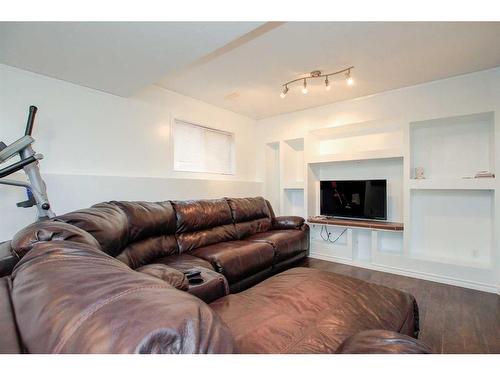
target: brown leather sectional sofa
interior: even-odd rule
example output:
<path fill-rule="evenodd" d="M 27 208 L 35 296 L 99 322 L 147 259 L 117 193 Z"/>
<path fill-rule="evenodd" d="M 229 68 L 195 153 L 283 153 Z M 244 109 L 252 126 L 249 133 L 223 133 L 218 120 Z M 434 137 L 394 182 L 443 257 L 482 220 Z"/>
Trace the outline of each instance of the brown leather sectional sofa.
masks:
<path fill-rule="evenodd" d="M 276 217 L 269 203 L 261 197 L 249 198 L 188 201 L 142 202 L 111 202 L 98 204 L 90 208 L 73 212 L 60 216 L 56 220 L 74 225 L 91 234 L 99 243 L 103 251 L 121 261 L 133 269 L 148 270 L 144 266 L 151 264 L 160 264 L 183 270 L 195 267 L 201 267 L 214 270 L 224 275 L 232 292 L 236 292 L 250 286 L 283 269 L 306 256 L 309 248 L 309 228 L 300 217 Z"/>
<path fill-rule="evenodd" d="M 217 200 L 150 202 L 108 202 L 60 216 L 50 221 L 35 223 L 19 232 L 11 242 L 11 250 L 20 260 L 9 277 L 0 279 L 0 327 L 4 333 L 0 339 L 0 352 L 53 353 L 364 353 L 374 352 L 395 353 L 424 353 L 430 350 L 415 339 L 418 333 L 418 309 L 414 298 L 409 294 L 331 273 L 300 267 L 288 269 L 308 254 L 309 230 L 303 219 L 296 217 L 275 217 L 271 207 L 263 198 L 225 199 Z M 189 284 L 185 271 L 198 269 L 203 279 L 202 284 Z"/>

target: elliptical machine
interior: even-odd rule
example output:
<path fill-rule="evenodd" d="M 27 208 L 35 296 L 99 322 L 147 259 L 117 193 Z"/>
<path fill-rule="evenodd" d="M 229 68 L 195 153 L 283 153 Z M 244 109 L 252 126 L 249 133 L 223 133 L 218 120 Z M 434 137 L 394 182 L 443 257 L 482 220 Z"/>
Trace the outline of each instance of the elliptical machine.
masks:
<path fill-rule="evenodd" d="M 56 215 L 52 212 L 46 190 L 46 185 L 43 180 L 40 173 L 38 160 L 43 159 L 43 154 L 38 154 L 33 150 L 32 145 L 35 141 L 31 136 L 37 110 L 37 106 L 30 106 L 28 118 L 24 136 L 7 146 L 4 142 L 0 142 L 0 165 L 16 155 L 19 155 L 20 161 L 14 163 L 4 168 L 0 169 L 0 184 L 22 187 L 26 189 L 28 200 L 17 203 L 17 207 L 27 208 L 37 206 L 37 220 L 42 220 L 54 217 Z M 28 182 L 8 179 L 4 178 L 22 169 L 26 172 Z"/>

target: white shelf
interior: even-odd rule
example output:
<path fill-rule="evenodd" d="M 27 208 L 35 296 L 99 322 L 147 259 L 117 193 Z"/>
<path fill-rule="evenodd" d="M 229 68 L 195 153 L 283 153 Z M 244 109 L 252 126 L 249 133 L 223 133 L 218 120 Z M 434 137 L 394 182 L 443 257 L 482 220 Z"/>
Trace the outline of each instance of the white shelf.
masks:
<path fill-rule="evenodd" d="M 410 176 L 415 177 L 415 168 L 422 167 L 428 179 L 437 179 L 451 177 L 460 178 L 464 176 L 473 176 L 479 171 L 495 171 L 495 155 L 494 132 L 495 122 L 493 112 L 435 119 L 410 123 Z"/>
<path fill-rule="evenodd" d="M 369 160 L 377 159 L 398 158 L 403 158 L 403 153 L 402 149 L 398 148 L 396 149 L 386 149 L 344 153 L 334 154 L 316 155 L 311 158 L 307 163 L 318 163 L 339 162 L 346 161 Z"/>
<path fill-rule="evenodd" d="M 302 181 L 287 181 L 283 183 L 283 189 L 304 189 L 304 182 Z"/>
<path fill-rule="evenodd" d="M 477 178 L 473 179 L 451 178 L 445 179 L 409 179 L 409 185 L 410 189 L 415 190 L 419 189 L 430 190 L 495 190 L 496 180 L 495 178 Z"/>

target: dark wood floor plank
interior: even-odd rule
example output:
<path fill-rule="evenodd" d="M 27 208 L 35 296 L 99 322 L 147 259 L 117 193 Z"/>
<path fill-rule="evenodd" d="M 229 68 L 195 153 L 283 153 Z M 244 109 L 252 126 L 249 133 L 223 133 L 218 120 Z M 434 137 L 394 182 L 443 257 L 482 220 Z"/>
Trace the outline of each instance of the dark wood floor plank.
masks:
<path fill-rule="evenodd" d="M 377 284 L 403 290 L 414 295 L 419 306 L 420 318 L 420 339 L 432 348 L 435 353 L 491 353 L 500 354 L 500 296 L 494 294 L 407 277 L 311 258 L 307 258 L 301 265 L 349 276 Z"/>

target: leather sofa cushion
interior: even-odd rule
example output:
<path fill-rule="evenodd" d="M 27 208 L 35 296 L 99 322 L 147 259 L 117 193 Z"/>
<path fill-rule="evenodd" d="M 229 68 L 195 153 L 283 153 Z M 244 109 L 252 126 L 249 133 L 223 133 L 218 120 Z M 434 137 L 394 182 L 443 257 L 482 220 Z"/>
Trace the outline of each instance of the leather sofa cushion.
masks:
<path fill-rule="evenodd" d="M 265 199 L 261 197 L 256 197 L 254 198 L 226 198 L 231 209 L 232 217 L 233 217 L 238 238 L 243 239 L 253 234 L 264 232 L 272 228 L 272 214 Z"/>
<path fill-rule="evenodd" d="M 190 255 L 185 253 L 182 253 L 155 260 L 157 261 L 154 262 L 163 264 L 176 269 L 183 272 L 190 270 L 194 268 L 200 269 L 201 268 L 205 268 L 209 270 L 213 270 L 213 266 L 207 261 L 201 258 Z"/>
<path fill-rule="evenodd" d="M 271 219 L 267 218 L 261 218 L 259 219 L 255 219 L 250 221 L 238 223 L 235 224 L 236 231 L 239 239 L 245 239 L 254 234 L 268 231 L 271 227 Z"/>
<path fill-rule="evenodd" d="M 180 253 L 188 252 L 194 249 L 236 239 L 236 232 L 233 224 L 226 225 L 188 233 L 181 233 L 176 236 Z"/>
<path fill-rule="evenodd" d="M 53 220 L 67 222 L 85 230 L 94 236 L 101 245 L 105 252 L 119 259 L 132 268 L 136 268 L 149 263 L 158 258 L 178 252 L 177 243 L 175 237 L 176 219 L 174 210 L 170 202 L 135 202 L 114 201 L 95 205 L 88 209 L 72 212 L 58 217 Z"/>
<path fill-rule="evenodd" d="M 135 242 L 147 238 L 164 235 L 175 234 L 176 226 L 176 218 L 174 209 L 169 201 L 161 202 L 136 202 L 114 201 L 113 203 L 120 207 L 125 213 L 127 217 L 128 231 L 128 242 Z"/>
<path fill-rule="evenodd" d="M 29 353 L 233 353 L 233 339 L 229 330 L 216 314 L 201 300 L 185 292 L 177 290 L 163 281 L 132 270 L 123 263 L 88 245 L 65 241 L 56 244 L 49 242 L 37 244 L 16 266 L 12 275 L 12 303 L 23 343 Z"/>
<path fill-rule="evenodd" d="M 415 337 L 417 312 L 415 300 L 410 294 L 345 276 L 309 268 L 299 268 L 290 269 L 274 276 L 242 292 L 224 297 L 210 304 L 232 331 L 236 341 L 237 349 L 240 353 L 334 353 L 342 342 L 355 333 L 370 329 L 380 329 L 398 332 Z"/>
<path fill-rule="evenodd" d="M 277 262 L 290 258 L 307 249 L 307 244 L 305 242 L 308 237 L 306 231 L 292 229 L 290 230 L 271 230 L 266 232 L 255 234 L 245 239 L 249 241 L 263 242 L 271 244 L 275 251 L 275 258 Z"/>
<path fill-rule="evenodd" d="M 196 249 L 189 254 L 205 259 L 210 262 L 216 271 L 222 273 L 230 283 L 236 282 L 246 277 L 273 266 L 274 251 L 272 246 L 264 242 L 236 241 L 228 241 Z"/>
<path fill-rule="evenodd" d="M 260 197 L 253 198 L 226 198 L 228 203 L 230 207 L 233 218 L 236 223 L 262 218 L 271 218 L 271 214 L 267 204 L 264 198 Z"/>
<path fill-rule="evenodd" d="M 68 223 L 80 228 L 89 233 L 99 242 L 103 251 L 112 256 L 117 256 L 128 243 L 128 222 L 127 217 L 123 210 L 114 204 L 110 203 L 99 203 L 89 208 L 75 211 L 57 217 L 53 219 L 55 221 Z"/>
<path fill-rule="evenodd" d="M 189 287 L 188 281 L 184 273 L 180 271 L 162 264 L 149 264 L 136 269 L 136 271 L 145 274 L 158 278 L 166 282 L 177 289 L 187 291 Z"/>
<path fill-rule="evenodd" d="M 236 231 L 233 223 L 230 209 L 227 203 L 224 199 L 216 199 L 212 200 L 186 201 L 176 201 L 172 202 L 176 213 L 177 220 L 176 237 L 180 253 L 186 252 L 200 247 L 207 246 L 220 242 L 229 241 L 237 239 Z"/>
<path fill-rule="evenodd" d="M 121 253 L 116 258 L 126 264 L 133 269 L 155 262 L 157 259 L 174 254 L 178 251 L 177 243 L 175 235 L 163 235 L 148 238 L 132 243 L 125 247 Z"/>
<path fill-rule="evenodd" d="M 193 232 L 233 223 L 230 209 L 227 203 L 224 199 L 212 199 L 214 200 L 178 201 L 173 201 L 172 203 L 176 213 L 177 221 L 176 233 Z"/>

